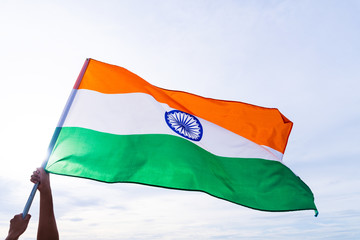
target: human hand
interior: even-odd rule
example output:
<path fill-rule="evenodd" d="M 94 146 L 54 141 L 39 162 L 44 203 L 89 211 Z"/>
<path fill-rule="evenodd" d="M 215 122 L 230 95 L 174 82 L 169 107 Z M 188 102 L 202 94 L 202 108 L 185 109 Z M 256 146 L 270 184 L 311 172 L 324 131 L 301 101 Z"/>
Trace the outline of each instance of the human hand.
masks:
<path fill-rule="evenodd" d="M 6 239 L 7 240 L 14 240 L 18 239 L 21 234 L 25 231 L 28 225 L 31 215 L 27 214 L 23 220 L 22 215 L 23 214 L 17 214 L 19 215 L 15 215 L 10 221 L 10 227 L 8 235 Z"/>
<path fill-rule="evenodd" d="M 36 183 L 34 184 L 39 183 L 38 188 L 38 190 L 42 193 L 51 191 L 50 190 L 50 181 L 49 174 L 42 168 L 37 168 L 37 170 L 33 172 L 33 175 L 31 175 L 31 182 Z"/>

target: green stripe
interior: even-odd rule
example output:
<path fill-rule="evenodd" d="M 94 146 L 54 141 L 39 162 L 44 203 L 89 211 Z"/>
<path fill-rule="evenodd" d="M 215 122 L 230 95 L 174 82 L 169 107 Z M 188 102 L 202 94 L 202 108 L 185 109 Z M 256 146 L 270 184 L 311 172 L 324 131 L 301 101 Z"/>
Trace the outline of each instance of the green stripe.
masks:
<path fill-rule="evenodd" d="M 279 162 L 269 160 L 219 157 L 210 153 L 187 140 L 179 137 L 167 135 L 117 135 L 99 132 L 83 128 L 65 127 L 60 134 L 46 168 L 50 172 L 58 174 L 74 176 L 93 179 L 105 182 L 132 182 L 177 189 L 202 191 L 219 198 L 252 208 L 267 211 L 286 211 L 310 209 L 316 209 L 312 192 L 305 183 L 288 168 Z"/>

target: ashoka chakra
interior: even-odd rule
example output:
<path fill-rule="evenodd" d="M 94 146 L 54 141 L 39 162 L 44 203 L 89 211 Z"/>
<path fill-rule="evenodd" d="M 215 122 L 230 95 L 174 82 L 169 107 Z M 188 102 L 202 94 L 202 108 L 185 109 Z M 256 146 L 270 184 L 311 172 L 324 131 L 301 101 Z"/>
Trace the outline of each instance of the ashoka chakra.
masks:
<path fill-rule="evenodd" d="M 190 114 L 177 110 L 171 110 L 173 111 L 165 112 L 165 120 L 168 126 L 176 133 L 188 139 L 195 141 L 200 141 L 202 137 L 203 131 L 203 130 L 202 126 L 199 120 L 194 116 Z"/>

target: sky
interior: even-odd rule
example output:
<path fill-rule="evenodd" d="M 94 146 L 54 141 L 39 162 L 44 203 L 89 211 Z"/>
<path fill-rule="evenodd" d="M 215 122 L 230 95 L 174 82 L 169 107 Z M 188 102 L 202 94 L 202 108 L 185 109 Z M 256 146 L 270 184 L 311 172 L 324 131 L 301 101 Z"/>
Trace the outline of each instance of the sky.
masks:
<path fill-rule="evenodd" d="M 42 162 L 55 127 L 74 83 L 86 58 L 90 58 L 127 68 L 152 84 L 163 88 L 185 91 L 212 98 L 245 102 L 265 107 L 276 107 L 294 123 L 283 162 L 312 189 L 320 215 L 315 218 L 314 211 L 303 211 L 279 213 L 256 211 L 212 197 L 204 193 L 172 190 L 125 183 L 109 184 L 77 178 L 51 175 L 56 218 L 61 239 L 264 239 L 360 239 L 360 186 L 360 136 L 360 14 L 360 1 L 351 0 L 287 1 L 174 0 L 42 1 L 0 0 L 0 130 L 1 171 L 0 176 L 0 236 L 6 237 L 11 217 L 22 212 L 33 185 L 29 180 L 31 174 Z M 32 219 L 21 239 L 35 239 L 37 230 L 39 197 L 37 193 L 30 211 Z"/>

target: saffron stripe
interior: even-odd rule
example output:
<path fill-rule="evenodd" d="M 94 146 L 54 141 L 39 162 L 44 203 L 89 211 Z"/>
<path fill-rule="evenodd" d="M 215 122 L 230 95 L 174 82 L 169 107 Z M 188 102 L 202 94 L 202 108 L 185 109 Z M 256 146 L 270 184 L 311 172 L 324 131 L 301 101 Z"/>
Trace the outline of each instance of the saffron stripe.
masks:
<path fill-rule="evenodd" d="M 206 120 L 244 137 L 260 145 L 264 145 L 283 153 L 284 153 L 289 135 L 293 124 L 275 108 L 266 108 L 239 102 L 219 100 L 201 97 L 193 94 L 177 91 L 166 90 L 152 85 L 133 73 L 123 68 L 116 66 L 104 63 L 91 59 L 79 88 L 84 89 L 92 90 L 107 94 L 132 93 L 145 93 L 151 95 L 158 101 L 166 104 L 172 108 L 186 112 Z"/>

